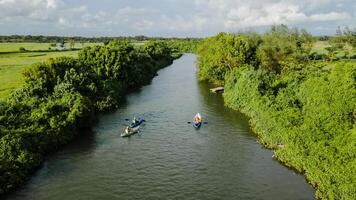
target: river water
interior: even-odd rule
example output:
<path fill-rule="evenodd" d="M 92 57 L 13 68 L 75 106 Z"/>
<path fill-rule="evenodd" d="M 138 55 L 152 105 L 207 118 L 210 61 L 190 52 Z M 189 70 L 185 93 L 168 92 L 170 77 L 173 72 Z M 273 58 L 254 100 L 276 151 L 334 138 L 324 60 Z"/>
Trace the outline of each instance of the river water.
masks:
<path fill-rule="evenodd" d="M 49 156 L 44 164 L 22 188 L 10 195 L 6 199 L 26 199 L 43 200 L 56 199 L 60 200 L 117 199 L 205 199 L 284 199 L 313 199 L 314 191 L 306 182 L 303 177 L 281 165 L 272 158 L 272 152 L 264 148 L 256 142 L 256 137 L 249 128 L 248 119 L 241 114 L 225 107 L 221 95 L 209 93 L 209 85 L 197 82 L 195 63 L 196 59 L 195 55 L 186 54 L 170 66 L 159 71 L 159 75 L 153 79 L 152 83 L 131 94 L 126 97 L 126 103 L 115 112 L 101 116 L 99 122 L 95 124 L 91 131 L 84 132 L 68 145 L 61 150 Z M 126 123 L 125 118 L 129 118 L 135 115 L 143 115 L 147 121 L 142 127 L 142 132 L 129 138 L 121 138 L 120 135 Z M 193 129 L 192 125 L 187 123 L 199 111 L 204 119 L 209 124 L 203 124 L 199 130 Z"/>

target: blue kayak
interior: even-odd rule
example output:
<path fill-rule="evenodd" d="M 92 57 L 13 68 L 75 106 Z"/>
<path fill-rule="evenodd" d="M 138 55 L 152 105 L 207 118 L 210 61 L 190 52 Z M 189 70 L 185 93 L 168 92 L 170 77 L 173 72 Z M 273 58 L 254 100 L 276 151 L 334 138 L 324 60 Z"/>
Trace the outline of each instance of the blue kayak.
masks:
<path fill-rule="evenodd" d="M 136 119 L 134 123 L 133 121 L 130 125 L 130 128 L 134 128 L 138 126 L 143 123 L 144 119 L 140 117 L 141 118 Z"/>
<path fill-rule="evenodd" d="M 198 123 L 193 123 L 193 127 L 197 129 L 200 128 L 200 127 L 202 123 L 200 122 Z"/>

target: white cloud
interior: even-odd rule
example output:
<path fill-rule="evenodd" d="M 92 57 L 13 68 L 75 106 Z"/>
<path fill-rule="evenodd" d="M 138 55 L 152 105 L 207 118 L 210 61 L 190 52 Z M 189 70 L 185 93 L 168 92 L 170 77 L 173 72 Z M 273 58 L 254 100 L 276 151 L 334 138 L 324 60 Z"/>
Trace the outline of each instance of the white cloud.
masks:
<path fill-rule="evenodd" d="M 205 32 L 213 33 L 224 31 L 236 31 L 247 28 L 263 27 L 275 24 L 303 25 L 314 24 L 319 27 L 321 22 L 330 22 L 346 24 L 351 21 L 355 21 L 356 14 L 353 10 L 356 5 L 356 1 L 352 0 L 257 0 L 253 1 L 239 0 L 157 0 L 139 4 L 129 1 L 117 3 L 111 8 L 110 3 L 114 4 L 115 0 L 107 0 L 106 4 L 94 1 L 89 4 L 87 1 L 73 2 L 62 0 L 0 0 L 0 23 L 17 31 L 16 27 L 27 26 L 27 31 L 37 28 L 45 34 L 48 29 L 61 29 L 62 33 L 66 30 L 75 29 L 84 33 L 88 31 L 94 34 L 106 34 L 109 30 L 111 35 L 123 33 L 131 35 L 138 34 L 183 34 L 198 33 L 203 36 Z M 4 34 L 5 30 L 0 30 L 0 34 Z"/>
<path fill-rule="evenodd" d="M 62 25 L 68 25 L 67 19 L 66 21 L 64 18 L 59 18 L 58 23 Z"/>
<path fill-rule="evenodd" d="M 328 0 L 315 1 L 309 0 L 299 1 L 289 0 L 283 1 L 269 0 L 249 2 L 241 0 L 196 0 L 195 2 L 197 6 L 202 6 L 206 12 L 214 13 L 210 18 L 218 19 L 220 24 L 224 24 L 225 29 L 233 29 L 254 27 L 267 26 L 275 24 L 290 24 L 307 23 L 311 21 L 330 21 L 351 19 L 350 13 L 333 11 L 326 13 L 319 13 L 318 8 L 331 2 Z M 312 14 L 307 14 L 312 11 L 313 10 Z"/>
<path fill-rule="evenodd" d="M 136 8 L 128 6 L 125 7 L 120 9 L 119 9 L 116 14 L 119 16 L 133 16 L 142 15 L 155 14 L 159 13 L 159 10 L 155 9 Z"/>
<path fill-rule="evenodd" d="M 351 15 L 345 12 L 340 13 L 336 12 L 331 12 L 329 13 L 323 13 L 311 15 L 309 18 L 314 21 L 329 21 L 340 20 L 351 19 Z"/>

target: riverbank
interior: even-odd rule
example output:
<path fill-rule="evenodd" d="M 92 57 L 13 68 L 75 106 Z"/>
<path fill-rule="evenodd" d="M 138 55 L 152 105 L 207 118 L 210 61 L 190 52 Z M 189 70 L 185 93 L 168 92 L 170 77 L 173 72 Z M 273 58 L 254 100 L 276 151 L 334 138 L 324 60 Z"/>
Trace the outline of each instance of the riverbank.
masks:
<path fill-rule="evenodd" d="M 245 114 L 251 118 L 250 122 L 261 144 L 275 151 L 275 158 L 290 167 L 305 175 L 310 184 L 316 188 L 316 199 L 352 199 L 356 196 L 355 185 L 356 156 L 355 123 L 353 112 L 356 107 L 355 75 L 356 67 L 352 62 L 315 62 L 308 59 L 308 44 L 306 36 L 296 34 L 284 27 L 278 27 L 272 32 L 261 36 L 244 34 L 235 35 L 229 34 L 223 34 L 207 39 L 201 46 L 199 51 L 199 75 L 202 80 L 224 83 L 225 92 L 224 99 L 226 105 Z M 280 49 L 289 49 L 289 52 L 281 52 Z M 298 45 L 301 41 L 305 41 L 303 45 Z M 229 46 L 222 50 L 220 46 Z M 275 43 L 278 39 L 279 43 Z"/>
<path fill-rule="evenodd" d="M 225 102 L 228 106 L 245 114 L 251 118 L 250 122 L 261 143 L 268 148 L 273 149 L 275 157 L 285 165 L 292 168 L 305 175 L 309 183 L 316 188 L 316 198 L 333 199 L 352 198 L 355 194 L 354 179 L 355 161 L 353 152 L 355 152 L 355 139 L 352 133 L 353 122 L 348 113 L 355 107 L 355 92 L 352 87 L 355 83 L 352 75 L 356 70 L 355 65 L 339 63 L 330 72 L 323 76 L 318 75 L 309 77 L 299 85 L 289 86 L 273 100 L 260 95 L 257 89 L 259 83 L 250 78 L 254 72 L 245 69 L 231 74 L 227 79 L 224 96 Z M 288 99 L 293 102 L 293 106 L 285 103 Z M 291 92 L 296 90 L 296 86 L 299 91 L 293 94 Z M 322 100 L 316 98 L 322 96 Z M 299 99 L 297 103 L 294 99 Z"/>
<path fill-rule="evenodd" d="M 22 185 L 35 168 L 41 164 L 46 154 L 57 149 L 70 141 L 79 129 L 91 126 L 98 113 L 117 109 L 126 92 L 149 83 L 159 69 L 171 64 L 178 55 L 173 57 L 169 48 L 162 42 L 148 42 L 141 47 L 136 48 L 125 42 L 113 42 L 106 46 L 100 46 L 88 47 L 79 52 L 78 58 L 63 57 L 49 60 L 43 63 L 36 64 L 24 70 L 24 87 L 11 94 L 10 98 L 0 104 L 0 194 L 4 194 Z"/>

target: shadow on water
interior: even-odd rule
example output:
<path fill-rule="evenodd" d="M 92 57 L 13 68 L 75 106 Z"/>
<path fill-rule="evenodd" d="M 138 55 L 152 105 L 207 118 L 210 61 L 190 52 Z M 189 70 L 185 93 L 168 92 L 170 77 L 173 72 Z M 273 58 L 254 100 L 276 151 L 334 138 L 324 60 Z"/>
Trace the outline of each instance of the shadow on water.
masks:
<path fill-rule="evenodd" d="M 19 188 L 15 191 L 4 196 L 4 199 L 22 199 L 24 196 L 17 194 L 26 193 L 30 193 L 34 188 L 38 188 L 54 179 L 62 173 L 66 173 L 72 170 L 68 167 L 67 163 L 75 162 L 75 159 L 71 159 L 70 155 L 75 157 L 79 155 L 85 156 L 86 155 L 90 155 L 93 151 L 95 147 L 95 133 L 89 128 L 78 130 L 78 134 L 67 144 L 60 148 L 55 152 L 50 153 L 45 157 L 45 161 L 39 167 L 29 178 L 26 184 Z"/>

